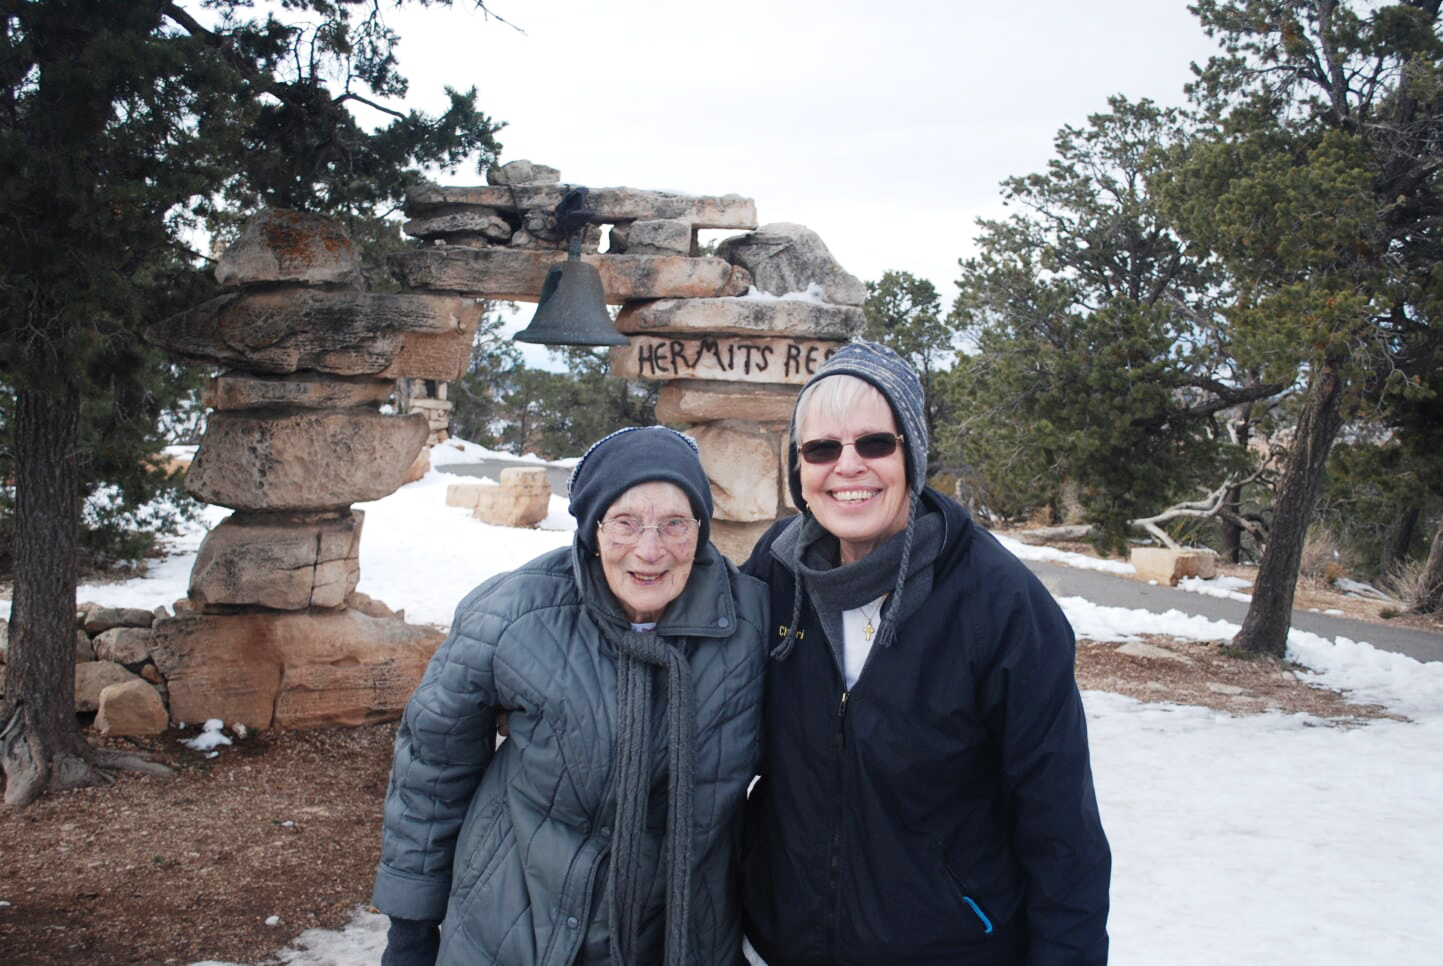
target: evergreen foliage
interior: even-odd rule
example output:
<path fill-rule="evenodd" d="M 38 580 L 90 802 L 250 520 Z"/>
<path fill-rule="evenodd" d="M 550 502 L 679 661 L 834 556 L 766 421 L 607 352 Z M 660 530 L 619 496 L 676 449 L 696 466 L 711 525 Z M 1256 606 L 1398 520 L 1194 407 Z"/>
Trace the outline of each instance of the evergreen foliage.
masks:
<path fill-rule="evenodd" d="M 1146 190 L 1163 146 L 1181 137 L 1178 113 L 1115 96 L 1108 112 L 1092 116 L 1084 128 L 1065 127 L 1055 138 L 1056 155 L 1044 172 L 1004 182 L 1006 202 L 1022 210 L 1004 220 L 980 222 L 977 257 L 961 261 L 960 293 L 949 318 L 975 350 L 953 371 L 949 390 L 958 418 L 955 435 L 943 439 L 967 471 L 965 482 L 977 502 L 1008 517 L 1045 504 L 1061 516 L 1064 504 L 1075 500 L 1105 549 L 1124 547 L 1130 521 L 1217 485 L 1246 459 L 1215 423 L 1221 410 L 1278 393 L 1283 386 L 1262 383 L 1235 359 L 1217 296 L 1221 281 L 1208 260 L 1189 254 Z"/>
<path fill-rule="evenodd" d="M 393 54 L 398 37 L 384 26 L 383 0 L 283 0 L 264 16 L 245 0 L 19 0 L 5 4 L 0 46 L 0 272 L 0 381 L 14 408 L 6 407 L 4 470 L 14 474 L 15 587 L 2 748 L 9 802 L 25 804 L 51 784 L 91 780 L 96 754 L 78 736 L 71 706 L 75 572 L 81 497 L 103 482 L 130 498 L 144 495 L 135 469 L 159 441 L 154 418 L 183 387 L 164 379 L 171 368 L 137 336 L 141 326 L 203 300 L 211 283 L 185 241 L 203 223 L 219 229 L 232 214 L 264 203 L 339 214 L 343 221 L 369 220 L 395 206 L 426 165 L 450 167 L 473 155 L 484 165 L 496 155 L 495 125 L 474 107 L 474 94 L 455 94 L 440 118 L 389 110 L 383 102 L 406 91 Z M 349 113 L 352 102 L 366 102 L 392 118 L 380 129 L 364 130 Z"/>

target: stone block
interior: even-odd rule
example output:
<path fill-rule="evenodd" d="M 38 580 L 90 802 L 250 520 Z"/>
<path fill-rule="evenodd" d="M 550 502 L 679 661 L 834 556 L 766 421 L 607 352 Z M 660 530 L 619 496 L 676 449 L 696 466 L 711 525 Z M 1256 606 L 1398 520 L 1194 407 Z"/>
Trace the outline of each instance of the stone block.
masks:
<path fill-rule="evenodd" d="M 204 502 L 250 511 L 301 511 L 330 509 L 381 498 L 397 490 L 429 433 L 425 417 L 418 414 L 391 416 L 363 409 L 341 410 L 296 410 L 260 415 L 253 411 L 211 413 L 204 436 L 185 482 L 187 491 Z"/>
<path fill-rule="evenodd" d="M 224 287 L 262 283 L 297 282 L 309 285 L 345 284 L 360 285 L 362 278 L 359 261 L 352 240 L 337 223 L 318 215 L 279 209 L 263 209 L 245 223 L 238 238 L 219 258 L 215 271 L 217 281 Z"/>
<path fill-rule="evenodd" d="M 550 485 L 543 468 L 507 467 L 500 472 L 500 486 L 481 485 L 475 490 L 476 500 L 473 516 L 489 524 L 512 527 L 531 527 L 543 520 L 549 511 Z"/>
<path fill-rule="evenodd" d="M 737 195 L 703 196 L 619 187 L 590 188 L 588 198 L 596 223 L 609 224 L 642 220 L 680 220 L 697 229 L 755 229 L 758 223 L 754 200 Z M 459 205 L 484 207 L 504 212 L 553 211 L 569 189 L 568 185 L 546 184 L 478 186 L 443 186 L 427 184 L 414 187 L 407 193 L 405 209 L 408 217 L 417 217 L 431 209 Z"/>
<path fill-rule="evenodd" d="M 312 728 L 358 725 L 397 718 L 444 635 L 435 628 L 368 616 L 355 608 L 287 613 L 257 613 L 230 615 L 188 615 L 157 622 L 153 647 L 155 662 L 168 683 L 171 715 L 177 721 L 201 721 L 214 717 L 255 728 Z"/>
<path fill-rule="evenodd" d="M 1158 548 L 1133 548 L 1130 552 L 1130 561 L 1140 578 L 1174 586 L 1184 577 L 1197 577 L 1209 580 L 1216 575 L 1216 556 L 1211 550 Z"/>
<path fill-rule="evenodd" d="M 149 660 L 149 648 L 151 632 L 148 626 L 144 628 L 136 627 L 116 627 L 103 631 L 91 641 L 96 659 L 102 661 L 111 661 L 134 669 Z"/>
<path fill-rule="evenodd" d="M 479 207 L 449 206 L 429 210 L 423 215 L 404 222 L 403 230 L 409 235 L 419 238 L 440 238 L 447 239 L 460 235 L 472 235 L 481 237 L 493 242 L 504 243 L 510 240 L 514 230 L 513 226 L 491 209 Z"/>
<path fill-rule="evenodd" d="M 696 424 L 724 420 L 738 420 L 760 422 L 785 422 L 790 420 L 796 397 L 795 389 L 779 389 L 764 385 L 739 388 L 733 383 L 669 382 L 659 392 L 655 412 L 658 422 Z"/>
<path fill-rule="evenodd" d="M 80 712 L 93 712 L 98 710 L 100 693 L 108 686 L 142 679 L 122 665 L 108 661 L 91 661 L 76 665 L 75 673 L 75 711 Z"/>
<path fill-rule="evenodd" d="M 402 485 L 416 482 L 423 478 L 431 469 L 429 449 L 423 446 L 403 476 Z M 428 441 L 430 436 L 428 433 Z"/>
<path fill-rule="evenodd" d="M 791 223 L 775 223 L 766 225 L 749 234 L 724 239 L 718 246 L 717 255 L 748 270 L 758 290 L 776 295 L 804 292 L 813 284 L 821 286 L 823 301 L 840 305 L 863 306 L 866 298 L 866 288 L 859 280 L 841 267 L 818 235 L 803 226 Z"/>
<path fill-rule="evenodd" d="M 83 629 L 92 636 L 114 628 L 149 628 L 153 623 L 154 615 L 151 611 L 140 608 L 116 608 L 91 605 L 83 613 Z"/>
<path fill-rule="evenodd" d="M 141 736 L 162 734 L 166 729 L 170 720 L 164 702 L 155 687 L 143 680 L 136 680 L 109 685 L 100 692 L 95 727 L 102 734 L 114 736 Z"/>
<path fill-rule="evenodd" d="M 237 514 L 221 522 L 205 536 L 191 573 L 189 597 L 205 610 L 242 605 L 292 611 L 315 607 L 340 607 L 359 580 L 359 546 L 364 516 L 361 511 L 351 511 L 332 517 L 291 519 Z"/>
<path fill-rule="evenodd" d="M 76 634 L 76 660 L 77 664 L 84 662 L 97 660 L 92 639 L 83 629 L 77 629 Z"/>
<path fill-rule="evenodd" d="M 397 377 L 398 359 L 418 336 L 462 343 L 467 354 L 482 307 L 473 300 L 450 295 L 408 293 L 396 294 L 315 290 L 296 288 L 240 294 L 228 293 L 148 327 L 145 339 L 185 358 L 261 373 L 288 374 L 303 370 L 346 376 Z M 454 365 L 449 363 L 439 371 L 415 373 L 420 378 L 454 378 Z"/>
<path fill-rule="evenodd" d="M 359 406 L 377 408 L 396 390 L 394 380 L 360 377 L 317 377 L 312 374 L 296 374 L 270 377 L 235 371 L 222 374 L 209 382 L 202 394 L 202 403 L 208 407 L 224 410 L 238 410 L 269 407 L 330 408 L 338 409 Z"/>
<path fill-rule="evenodd" d="M 629 224 L 615 226 L 612 230 L 610 252 L 620 254 L 691 255 L 693 228 L 686 221 L 661 219 L 636 221 Z"/>
<path fill-rule="evenodd" d="M 859 307 L 828 304 L 799 299 L 785 299 L 768 296 L 743 296 L 731 298 L 662 299 L 654 301 L 628 303 L 617 316 L 616 327 L 625 334 L 738 335 L 776 335 L 803 338 L 848 340 L 862 330 L 865 312 Z"/>
<path fill-rule="evenodd" d="M 717 426 L 703 426 L 692 431 L 700 450 L 701 461 L 711 483 L 715 508 L 715 519 L 745 523 L 773 520 L 777 516 L 780 479 L 774 437 L 760 430 L 749 432 Z"/>
<path fill-rule="evenodd" d="M 711 541 L 726 557 L 739 566 L 749 558 L 756 544 L 771 525 L 773 520 L 749 523 L 714 520 L 711 529 Z"/>
<path fill-rule="evenodd" d="M 474 509 L 478 501 L 478 493 L 481 489 L 486 488 L 488 484 L 476 483 L 454 483 L 447 486 L 446 497 L 446 505 L 470 509 Z"/>
<path fill-rule="evenodd" d="M 566 259 L 566 252 L 495 248 L 483 249 L 449 246 L 394 253 L 388 262 L 407 287 L 461 293 L 469 296 L 537 302 L 550 266 Z M 636 299 L 718 297 L 744 294 L 752 282 L 748 273 L 719 258 L 652 255 L 582 255 L 583 260 L 597 267 L 607 302 L 617 304 Z"/>
<path fill-rule="evenodd" d="M 664 381 L 683 379 L 802 386 L 821 365 L 845 344 L 841 342 L 777 337 L 712 337 L 692 338 L 649 336 L 632 336 L 628 346 L 612 347 L 610 354 L 611 374 L 620 378 Z"/>

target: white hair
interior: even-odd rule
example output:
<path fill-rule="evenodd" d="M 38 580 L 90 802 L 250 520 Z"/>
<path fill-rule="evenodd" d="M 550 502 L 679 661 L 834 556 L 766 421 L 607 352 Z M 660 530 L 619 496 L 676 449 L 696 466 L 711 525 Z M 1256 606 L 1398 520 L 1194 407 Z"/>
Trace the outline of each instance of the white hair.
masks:
<path fill-rule="evenodd" d="M 858 406 L 866 402 L 879 401 L 892 418 L 894 430 L 897 429 L 896 418 L 885 396 L 869 382 L 853 375 L 840 373 L 810 384 L 801 393 L 794 409 L 791 430 L 792 438 L 799 446 L 802 441 L 801 433 L 805 419 L 815 416 L 838 422 L 846 420 Z"/>

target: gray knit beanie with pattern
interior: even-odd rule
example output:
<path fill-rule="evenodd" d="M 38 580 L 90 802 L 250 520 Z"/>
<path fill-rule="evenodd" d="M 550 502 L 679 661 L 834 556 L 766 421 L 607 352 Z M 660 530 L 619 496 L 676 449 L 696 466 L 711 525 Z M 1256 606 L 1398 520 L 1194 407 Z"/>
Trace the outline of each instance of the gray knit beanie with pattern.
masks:
<path fill-rule="evenodd" d="M 877 389 L 888 402 L 902 436 L 908 488 L 911 494 L 907 526 L 895 586 L 882 612 L 876 644 L 889 647 L 896 635 L 897 615 L 901 610 L 918 512 L 918 497 L 925 486 L 929 441 L 925 410 L 925 394 L 917 373 L 899 354 L 884 345 L 858 339 L 847 345 L 826 361 L 808 381 L 798 398 L 811 386 L 829 377 L 845 374 L 860 378 Z M 806 514 L 807 506 L 802 494 L 799 449 L 800 414 L 794 411 L 792 436 L 788 448 L 789 486 L 795 505 Z M 803 596 L 803 581 L 798 576 L 794 598 L 794 606 L 788 634 L 771 653 L 774 658 L 783 659 L 790 653 L 797 633 Z"/>

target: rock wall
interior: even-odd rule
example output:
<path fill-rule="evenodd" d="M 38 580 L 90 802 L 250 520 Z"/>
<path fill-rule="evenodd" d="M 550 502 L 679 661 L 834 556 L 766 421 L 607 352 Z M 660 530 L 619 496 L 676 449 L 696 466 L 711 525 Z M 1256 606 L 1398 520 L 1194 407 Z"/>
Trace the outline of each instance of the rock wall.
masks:
<path fill-rule="evenodd" d="M 350 505 L 389 495 L 418 467 L 425 443 L 437 435 L 435 412 L 449 407 L 441 399 L 399 416 L 380 411 L 400 382 L 442 383 L 462 375 L 468 362 L 481 307 L 473 299 L 446 293 L 379 294 L 365 291 L 354 245 L 338 226 L 317 216 L 265 210 L 246 224 L 239 239 L 219 260 L 216 277 L 232 291 L 151 327 L 146 338 L 182 357 L 225 368 L 204 394 L 212 412 L 184 485 L 195 498 L 236 511 L 206 536 L 192 571 L 187 600 L 149 629 L 149 651 L 176 721 L 215 717 L 257 728 L 355 724 L 398 714 L 442 636 L 436 629 L 410 625 L 383 605 L 356 594 L 364 517 Z"/>
<path fill-rule="evenodd" d="M 865 286 L 839 266 L 816 233 L 790 222 L 759 226 L 754 202 L 736 195 L 700 197 L 625 188 L 591 188 L 588 200 L 596 215 L 584 238 L 583 259 L 598 267 L 608 302 L 621 305 L 616 327 L 630 338 L 630 345 L 612 349 L 611 370 L 620 378 L 662 381 L 657 418 L 695 436 L 716 497 L 715 543 L 733 559 L 743 559 L 768 524 L 793 509 L 786 484 L 787 425 L 796 391 L 828 357 L 862 328 Z M 535 301 L 550 266 L 566 256 L 552 213 L 569 188 L 555 168 L 520 160 L 490 171 L 486 187 L 421 186 L 408 194 L 406 231 L 429 244 L 393 257 L 393 270 L 409 288 L 487 298 Z M 703 229 L 736 229 L 711 255 L 701 254 L 697 233 Z"/>

